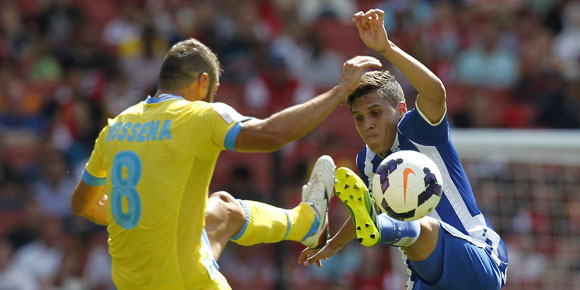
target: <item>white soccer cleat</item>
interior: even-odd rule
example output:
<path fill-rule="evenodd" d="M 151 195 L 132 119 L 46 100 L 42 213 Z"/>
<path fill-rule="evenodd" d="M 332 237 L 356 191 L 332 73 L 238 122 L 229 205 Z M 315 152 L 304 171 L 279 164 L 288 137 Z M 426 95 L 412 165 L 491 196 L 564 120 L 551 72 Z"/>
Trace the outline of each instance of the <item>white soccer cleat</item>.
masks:
<path fill-rule="evenodd" d="M 329 229 L 328 212 L 329 203 L 334 193 L 335 171 L 336 168 L 333 159 L 327 155 L 323 155 L 316 161 L 308 182 L 302 189 L 302 201 L 308 203 L 313 209 L 316 215 L 316 219 L 319 221 L 318 226 L 315 232 L 303 240 L 301 243 L 310 248 L 320 248 L 324 246 L 329 236 L 328 227 Z"/>

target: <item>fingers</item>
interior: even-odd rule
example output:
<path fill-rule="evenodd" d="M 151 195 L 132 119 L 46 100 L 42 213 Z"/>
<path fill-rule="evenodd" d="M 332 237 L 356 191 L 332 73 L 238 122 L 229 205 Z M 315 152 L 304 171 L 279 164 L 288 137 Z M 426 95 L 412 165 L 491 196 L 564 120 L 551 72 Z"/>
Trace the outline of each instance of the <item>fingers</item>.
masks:
<path fill-rule="evenodd" d="M 378 24 L 383 25 L 384 21 L 384 12 L 380 9 L 372 9 L 364 13 L 361 10 L 353 15 L 353 22 L 357 27 L 359 29 L 369 29 L 373 25 Z"/>
<path fill-rule="evenodd" d="M 321 267 L 322 263 L 318 257 L 324 253 L 322 253 L 324 248 L 319 250 L 309 248 L 305 248 L 301 253 L 299 257 L 298 262 L 300 264 L 304 264 L 304 266 L 308 266 L 314 263 L 319 267 Z"/>
<path fill-rule="evenodd" d="M 345 64 L 347 64 L 367 69 L 374 68 L 381 68 L 382 66 L 381 62 L 377 59 L 373 57 L 367 56 L 356 56 L 347 61 Z"/>
<path fill-rule="evenodd" d="M 299 264 L 303 264 L 308 258 L 311 254 L 316 252 L 317 251 L 309 248 L 305 248 L 301 253 L 299 257 L 298 262 Z"/>

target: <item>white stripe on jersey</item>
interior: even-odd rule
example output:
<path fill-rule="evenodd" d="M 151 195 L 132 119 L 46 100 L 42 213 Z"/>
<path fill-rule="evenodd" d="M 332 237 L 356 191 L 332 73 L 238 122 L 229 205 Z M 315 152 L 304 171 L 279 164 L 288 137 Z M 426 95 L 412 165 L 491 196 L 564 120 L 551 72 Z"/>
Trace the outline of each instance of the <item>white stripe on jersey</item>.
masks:
<path fill-rule="evenodd" d="M 422 145 L 411 141 L 418 149 L 418 151 L 430 157 L 435 163 L 440 170 L 443 178 L 443 191 L 453 208 L 456 214 L 466 230 L 473 238 L 471 231 L 478 225 L 476 220 L 473 219 L 459 191 L 452 180 L 443 160 L 436 147 Z M 484 219 L 481 225 L 486 225 Z"/>
<path fill-rule="evenodd" d="M 367 177 L 368 178 L 369 190 L 372 186 L 372 178 L 374 175 L 372 160 L 374 159 L 377 154 L 372 151 L 367 145 L 366 148 L 367 146 L 366 154 L 364 162 L 364 173 Z"/>

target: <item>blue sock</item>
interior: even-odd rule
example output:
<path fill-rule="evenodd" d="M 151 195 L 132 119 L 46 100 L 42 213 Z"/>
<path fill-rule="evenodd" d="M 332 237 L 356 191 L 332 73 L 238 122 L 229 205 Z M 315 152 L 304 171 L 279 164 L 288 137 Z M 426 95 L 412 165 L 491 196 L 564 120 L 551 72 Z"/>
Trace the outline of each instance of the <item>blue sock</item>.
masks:
<path fill-rule="evenodd" d="M 400 221 L 392 218 L 385 213 L 383 213 L 377 216 L 377 222 L 378 226 L 381 236 L 381 242 L 388 245 L 392 246 L 403 247 L 412 245 L 416 241 L 419 236 L 420 232 L 420 224 L 418 220 L 409 222 L 407 221 Z"/>
<path fill-rule="evenodd" d="M 418 274 L 421 279 L 428 283 L 433 284 L 437 282 L 440 278 L 442 274 L 443 268 L 443 248 L 444 244 L 443 235 L 443 230 L 441 226 L 439 226 L 439 231 L 437 245 L 433 251 L 427 259 L 420 261 L 410 261 L 413 267 Z"/>

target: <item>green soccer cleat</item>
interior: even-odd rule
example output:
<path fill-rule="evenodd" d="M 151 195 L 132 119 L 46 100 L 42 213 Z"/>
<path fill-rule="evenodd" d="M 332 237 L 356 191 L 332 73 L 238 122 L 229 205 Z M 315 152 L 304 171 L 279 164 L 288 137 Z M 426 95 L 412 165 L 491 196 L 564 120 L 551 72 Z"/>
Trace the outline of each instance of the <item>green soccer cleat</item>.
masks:
<path fill-rule="evenodd" d="M 350 213 L 355 223 L 357 239 L 363 246 L 370 247 L 376 245 L 380 240 L 380 233 L 377 227 L 377 220 L 374 200 L 371 196 L 365 184 L 356 173 L 346 167 L 341 167 L 336 170 L 335 193 L 346 206 Z"/>

